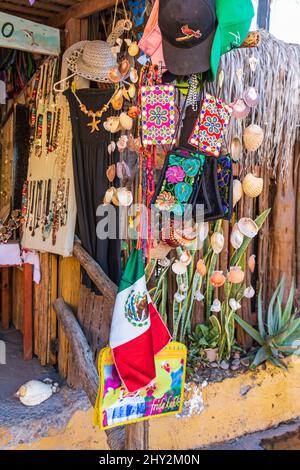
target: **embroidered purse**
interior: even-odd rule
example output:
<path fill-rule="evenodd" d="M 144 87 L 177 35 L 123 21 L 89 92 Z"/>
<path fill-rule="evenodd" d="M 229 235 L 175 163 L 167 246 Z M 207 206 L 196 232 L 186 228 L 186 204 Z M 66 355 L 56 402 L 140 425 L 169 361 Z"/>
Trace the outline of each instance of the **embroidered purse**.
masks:
<path fill-rule="evenodd" d="M 175 136 L 175 88 L 171 85 L 155 85 L 151 86 L 146 85 L 141 87 L 141 119 L 142 141 L 144 146 L 151 145 L 169 145 L 173 143 Z"/>
<path fill-rule="evenodd" d="M 224 129 L 228 126 L 233 109 L 231 107 L 221 100 L 216 98 L 207 93 L 203 101 L 201 111 L 199 116 L 195 123 L 193 131 L 189 139 L 189 144 L 196 148 L 200 152 L 216 157 L 219 157 L 224 137 Z"/>
<path fill-rule="evenodd" d="M 155 194 L 151 202 L 158 209 L 162 211 L 167 211 L 179 216 L 183 214 L 186 205 L 190 204 L 194 207 L 200 186 L 205 162 L 205 156 L 197 152 L 192 152 L 182 149 L 177 149 L 172 151 L 167 155 L 161 175 L 160 179 L 157 186 Z"/>

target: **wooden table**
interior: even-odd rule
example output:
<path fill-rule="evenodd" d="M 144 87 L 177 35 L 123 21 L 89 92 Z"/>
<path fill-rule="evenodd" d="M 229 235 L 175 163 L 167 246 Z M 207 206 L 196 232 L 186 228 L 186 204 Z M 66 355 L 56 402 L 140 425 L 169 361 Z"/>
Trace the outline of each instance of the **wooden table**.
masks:
<path fill-rule="evenodd" d="M 2 315 L 2 326 L 3 330 L 7 330 L 9 327 L 10 297 L 9 268 L 18 266 L 22 268 L 23 272 L 23 356 L 24 360 L 28 360 L 32 359 L 33 351 L 33 328 L 32 297 L 32 288 L 33 266 L 26 263 L 21 265 L 0 265 L 2 276 L 2 307 L 1 311 Z M 15 294 L 20 295 L 20 292 Z"/>

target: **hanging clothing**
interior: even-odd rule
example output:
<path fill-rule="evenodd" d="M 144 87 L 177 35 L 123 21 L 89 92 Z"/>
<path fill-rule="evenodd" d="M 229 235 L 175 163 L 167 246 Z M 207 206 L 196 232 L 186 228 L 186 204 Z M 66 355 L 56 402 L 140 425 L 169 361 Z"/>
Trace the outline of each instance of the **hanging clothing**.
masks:
<path fill-rule="evenodd" d="M 82 244 L 85 249 L 101 267 L 111 280 L 118 285 L 120 280 L 121 272 L 121 246 L 118 234 L 118 211 L 116 207 L 117 221 L 117 239 L 107 238 L 103 240 L 98 238 L 96 232 L 97 224 L 106 216 L 96 216 L 97 207 L 102 204 L 105 193 L 110 185 L 106 176 L 106 171 L 109 165 L 118 161 L 119 157 L 117 150 L 111 157 L 108 152 L 108 145 L 110 141 L 110 134 L 103 128 L 103 124 L 112 109 L 102 115 L 99 131 L 91 133 L 91 128 L 86 125 L 92 120 L 80 110 L 79 105 L 70 88 L 64 92 L 69 102 L 73 136 L 73 165 L 75 189 L 78 217 L 79 234 Z M 113 90 L 90 88 L 76 91 L 77 96 L 88 109 L 94 112 L 101 109 L 109 100 L 113 94 Z M 99 293 L 85 272 L 83 272 L 83 284 Z"/>

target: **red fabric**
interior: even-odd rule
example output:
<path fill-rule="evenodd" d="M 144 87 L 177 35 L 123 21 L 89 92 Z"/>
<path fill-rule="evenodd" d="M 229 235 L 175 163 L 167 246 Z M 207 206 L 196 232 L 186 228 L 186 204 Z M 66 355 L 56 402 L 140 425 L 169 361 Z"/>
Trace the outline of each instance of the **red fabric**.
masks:
<path fill-rule="evenodd" d="M 112 350 L 115 364 L 119 375 L 128 391 L 133 393 L 149 385 L 154 380 L 156 376 L 154 356 L 158 353 L 168 344 L 171 339 L 171 335 L 162 320 L 159 314 L 156 310 L 153 304 L 148 304 L 151 323 L 151 327 L 146 332 L 134 339 L 122 345 L 117 347 Z"/>

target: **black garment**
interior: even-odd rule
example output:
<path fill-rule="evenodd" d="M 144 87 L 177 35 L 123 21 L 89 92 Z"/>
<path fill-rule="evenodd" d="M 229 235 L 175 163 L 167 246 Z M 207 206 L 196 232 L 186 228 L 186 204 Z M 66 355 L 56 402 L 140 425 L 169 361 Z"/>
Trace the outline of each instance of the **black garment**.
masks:
<path fill-rule="evenodd" d="M 222 207 L 222 203 L 219 191 L 217 177 L 217 158 L 210 156 L 206 156 L 204 171 L 204 176 L 202 179 L 202 184 L 198 193 L 196 204 L 204 206 L 204 220 L 209 221 L 216 220 L 224 217 L 224 212 Z M 184 118 L 180 136 L 180 146 L 195 151 L 195 147 L 191 146 L 188 142 L 194 128 L 197 119 L 199 115 L 199 109 L 194 111 L 190 105 L 186 110 L 185 118 Z"/>
<path fill-rule="evenodd" d="M 79 105 L 71 90 L 69 88 L 64 92 L 69 101 L 73 135 L 73 165 L 76 199 L 78 216 L 79 234 L 83 247 L 98 263 L 111 280 L 118 285 L 120 280 L 121 273 L 120 238 L 102 240 L 97 237 L 96 228 L 99 221 L 105 217 L 96 217 L 96 210 L 103 202 L 104 195 L 109 185 L 106 175 L 106 171 L 111 162 L 108 150 L 108 145 L 110 141 L 110 135 L 103 127 L 103 123 L 110 114 L 111 110 L 103 114 L 99 126 L 99 131 L 91 132 L 91 128 L 86 125 L 92 120 L 80 110 Z M 88 88 L 75 92 L 87 109 L 95 112 L 108 102 L 112 95 L 113 90 L 103 90 Z M 85 272 L 83 272 L 83 283 L 88 287 L 94 289 L 97 294 L 98 292 Z M 114 151 L 113 162 L 118 161 L 118 153 Z"/>
<path fill-rule="evenodd" d="M 17 104 L 15 112 L 15 134 L 14 138 L 15 142 L 14 163 L 15 169 L 15 175 L 13 193 L 13 200 L 12 205 L 13 209 L 21 209 L 22 203 L 22 191 L 23 185 L 27 178 L 28 163 L 30 147 L 30 135 L 29 112 L 28 106 Z"/>

